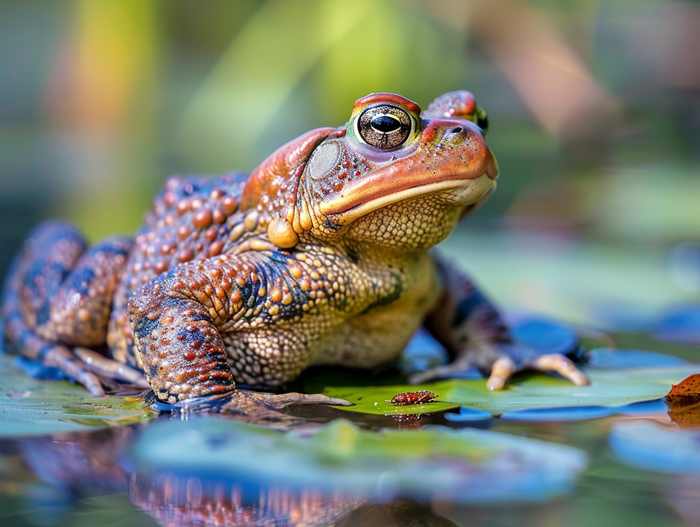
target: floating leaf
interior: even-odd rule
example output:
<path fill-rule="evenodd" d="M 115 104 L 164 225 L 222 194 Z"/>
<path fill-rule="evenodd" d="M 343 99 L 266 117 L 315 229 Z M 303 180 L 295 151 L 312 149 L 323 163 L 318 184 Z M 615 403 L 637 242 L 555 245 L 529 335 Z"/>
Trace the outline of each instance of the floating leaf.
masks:
<path fill-rule="evenodd" d="M 392 398 L 401 394 L 425 389 L 421 387 L 408 384 L 366 387 L 325 386 L 319 390 L 319 393 L 342 393 L 348 395 L 338 397 L 353 402 L 356 406 L 341 407 L 353 411 L 381 415 L 411 415 L 440 412 L 459 407 L 459 402 L 451 401 L 444 395 L 447 391 L 441 383 L 426 385 L 431 387 L 430 391 L 436 395 L 435 401 L 409 405 L 395 405 L 391 403 Z M 313 386 L 317 386 L 314 382 Z"/>
<path fill-rule="evenodd" d="M 674 401 L 682 402 L 688 399 L 692 399 L 696 401 L 700 398 L 700 374 L 693 374 L 684 379 L 678 384 L 673 385 L 672 389 L 666 396 L 667 401 L 676 402 Z"/>
<path fill-rule="evenodd" d="M 0 437 L 12 437 L 49 434 L 84 430 L 88 428 L 125 425 L 151 418 L 156 415 L 137 400 L 113 396 L 101 398 L 93 397 L 81 386 L 65 381 L 43 381 L 29 377 L 12 365 L 12 357 L 0 352 Z"/>
<path fill-rule="evenodd" d="M 673 421 L 680 426 L 686 428 L 691 428 L 700 427 L 700 374 L 695 374 L 688 377 L 679 383 L 673 386 L 670 392 L 666 395 L 665 400 L 668 407 L 668 414 Z"/>
<path fill-rule="evenodd" d="M 227 475 L 259 483 L 277 483 L 283 485 L 303 485 L 326 490 L 339 490 L 373 496 L 384 500 L 400 495 L 423 497 L 437 496 L 463 502 L 476 502 L 517 499 L 536 500 L 567 492 L 573 479 L 586 465 L 585 454 L 578 449 L 487 431 L 468 429 L 453 431 L 439 426 L 416 431 L 383 430 L 377 433 L 363 430 L 341 418 L 315 430 L 292 431 L 285 434 L 229 420 L 198 417 L 187 421 L 158 421 L 145 430 L 132 451 L 139 465 L 187 473 Z"/>
<path fill-rule="evenodd" d="M 509 411 L 528 408 L 584 407 L 597 406 L 614 407 L 642 401 L 649 401 L 663 397 L 674 383 L 700 370 L 700 365 L 689 364 L 668 367 L 609 370 L 590 368 L 585 370 L 591 382 L 590 386 L 576 386 L 563 379 L 543 374 L 527 373 L 517 375 L 502 391 L 488 391 L 484 379 L 472 380 L 456 379 L 418 385 L 398 384 L 394 385 L 366 386 L 367 380 L 358 374 L 346 373 L 344 379 L 320 374 L 308 378 L 305 387 L 308 391 L 317 392 L 351 401 L 356 405 L 341 410 L 382 415 L 408 413 L 423 413 L 442 410 L 451 405 L 459 405 L 499 415 Z M 417 390 L 427 390 L 437 394 L 439 403 L 432 403 L 410 407 L 396 407 L 384 401 L 399 393 Z"/>
<path fill-rule="evenodd" d="M 614 425 L 609 436 L 609 443 L 616 456 L 622 461 L 630 465 L 648 470 L 663 472 L 679 473 L 700 472 L 700 431 L 664 427 L 650 420 L 640 420 L 619 422 Z"/>
<path fill-rule="evenodd" d="M 458 405 L 496 415 L 508 412 L 507 417 L 517 419 L 526 415 L 509 413 L 517 410 L 537 408 L 618 407 L 641 401 L 649 401 L 663 397 L 674 383 L 693 373 L 700 371 L 700 365 L 691 364 L 681 358 L 654 352 L 600 348 L 592 351 L 587 355 L 591 366 L 585 370 L 591 381 L 591 386 L 578 387 L 558 377 L 542 374 L 528 373 L 517 375 L 502 391 L 492 392 L 486 389 L 484 379 L 454 379 L 419 385 L 408 385 L 401 379 L 372 378 L 351 372 L 315 374 L 306 378 L 305 390 L 350 400 L 355 406 L 342 408 L 348 411 L 385 415 L 430 413 L 445 410 Z M 573 333 L 566 325 L 542 319 L 520 317 L 513 324 L 515 337 L 544 352 L 564 352 L 577 342 Z M 437 394 L 437 402 L 423 405 L 396 407 L 386 402 L 398 393 L 427 390 Z M 486 418 L 481 414 L 471 414 L 461 418 L 454 414 L 452 420 L 474 420 Z M 602 410 L 589 410 L 587 418 L 615 413 Z M 582 418 L 587 412 L 571 410 L 570 419 L 575 414 Z M 415 343 L 411 352 L 414 357 L 418 352 Z M 545 416 L 532 414 L 533 418 Z M 568 412 L 561 410 L 560 416 Z M 543 420 L 557 420 L 549 417 Z"/>

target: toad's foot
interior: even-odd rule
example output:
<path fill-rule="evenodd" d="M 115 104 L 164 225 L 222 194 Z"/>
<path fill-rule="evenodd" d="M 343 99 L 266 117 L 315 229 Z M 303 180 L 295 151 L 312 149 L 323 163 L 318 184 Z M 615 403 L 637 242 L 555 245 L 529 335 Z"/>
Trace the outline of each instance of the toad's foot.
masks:
<path fill-rule="evenodd" d="M 90 349 L 82 347 L 74 347 L 73 352 L 77 358 L 81 360 L 88 369 L 102 377 L 132 384 L 139 387 L 148 389 L 150 387 L 143 373 L 123 363 L 112 360 Z"/>
<path fill-rule="evenodd" d="M 83 386 L 93 395 L 99 397 L 105 396 L 105 392 L 100 380 L 70 348 L 61 344 L 49 342 L 34 333 L 26 324 L 19 310 L 14 309 L 6 304 L 3 314 L 5 318 L 4 330 L 6 337 L 21 351 L 21 355 L 31 360 L 40 361 L 44 366 L 56 368 L 65 375 Z"/>
<path fill-rule="evenodd" d="M 501 390 L 509 379 L 517 372 L 525 370 L 532 370 L 557 373 L 579 387 L 590 384 L 590 382 L 584 373 L 566 356 L 558 353 L 548 354 L 541 354 L 533 348 L 520 344 L 496 344 L 466 353 L 457 358 L 454 362 L 412 375 L 409 379 L 411 383 L 418 384 L 437 379 L 449 377 L 475 367 L 488 376 L 486 384 L 489 390 Z"/>
<path fill-rule="evenodd" d="M 291 426 L 301 423 L 299 419 L 281 412 L 283 409 L 299 405 L 310 405 L 319 404 L 339 406 L 349 406 L 353 404 L 343 399 L 333 398 L 319 394 L 309 394 L 293 393 L 278 394 L 262 393 L 237 389 L 229 394 L 193 398 L 171 405 L 156 404 L 155 408 L 159 410 L 169 410 L 176 414 L 185 415 L 193 413 L 218 414 L 231 416 L 249 423 L 262 424 L 270 424 L 282 426 Z"/>
<path fill-rule="evenodd" d="M 82 385 L 93 395 L 99 397 L 105 396 L 105 387 L 109 387 L 111 380 L 129 383 L 141 388 L 149 387 L 142 373 L 126 365 L 112 360 L 90 349 L 82 347 L 71 347 L 45 340 L 29 329 L 19 313 L 14 312 L 6 315 L 5 332 L 11 341 L 20 348 L 23 356 L 29 359 L 41 362 L 44 366 L 56 368 L 69 378 Z"/>

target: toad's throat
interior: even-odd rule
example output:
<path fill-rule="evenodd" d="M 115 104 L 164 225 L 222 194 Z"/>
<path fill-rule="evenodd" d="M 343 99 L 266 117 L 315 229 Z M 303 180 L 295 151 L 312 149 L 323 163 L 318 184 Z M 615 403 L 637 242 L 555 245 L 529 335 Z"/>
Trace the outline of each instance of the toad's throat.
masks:
<path fill-rule="evenodd" d="M 479 203 L 493 191 L 496 182 L 495 178 L 484 171 L 481 175 L 468 178 L 447 174 L 437 178 L 433 176 L 428 182 L 423 178 L 400 178 L 375 182 L 371 185 L 364 184 L 355 186 L 349 194 L 340 195 L 334 199 L 320 204 L 320 212 L 327 216 L 335 216 L 342 224 L 346 224 L 383 207 L 409 199 L 453 190 L 459 194 L 459 203 L 466 206 Z"/>

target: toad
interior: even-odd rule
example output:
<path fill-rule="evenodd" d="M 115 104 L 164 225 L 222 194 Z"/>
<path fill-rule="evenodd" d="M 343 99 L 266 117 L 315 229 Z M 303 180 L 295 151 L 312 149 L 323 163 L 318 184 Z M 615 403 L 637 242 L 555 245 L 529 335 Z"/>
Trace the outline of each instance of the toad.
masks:
<path fill-rule="evenodd" d="M 134 237 L 115 236 L 89 247 L 76 227 L 60 221 L 45 222 L 30 235 L 7 278 L 2 310 L 7 338 L 22 355 L 58 368 L 97 395 L 102 394 L 105 376 L 143 384 L 142 371 L 158 402 L 177 404 L 237 396 L 239 384 L 270 391 L 280 387 L 314 364 L 370 368 L 396 360 L 418 327 L 425 326 L 449 351 L 453 362 L 415 376 L 418 382 L 476 367 L 486 374 L 489 389 L 500 390 L 514 373 L 525 368 L 558 373 L 578 385 L 588 384 L 585 375 L 563 354 L 542 354 L 513 340 L 498 311 L 462 272 L 430 250 L 454 229 L 458 221 L 476 209 L 494 190 L 498 173 L 496 161 L 485 141 L 486 115 L 468 91 L 457 91 L 440 96 L 424 111 L 415 103 L 397 94 L 375 93 L 358 100 L 345 127 L 315 129 L 282 146 L 249 175 L 231 172 L 217 177 L 173 177 L 156 197 L 142 227 Z M 321 395 L 287 394 L 256 394 L 256 402 L 273 407 L 310 402 L 341 403 Z M 107 346 L 109 357 L 94 351 Z"/>

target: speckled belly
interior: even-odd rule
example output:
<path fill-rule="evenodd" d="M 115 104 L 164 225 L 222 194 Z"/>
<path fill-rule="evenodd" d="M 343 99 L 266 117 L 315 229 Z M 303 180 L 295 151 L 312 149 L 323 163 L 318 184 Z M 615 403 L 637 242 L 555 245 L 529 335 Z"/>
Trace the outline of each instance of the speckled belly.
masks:
<path fill-rule="evenodd" d="M 423 321 L 423 314 L 414 314 L 383 312 L 373 312 L 348 322 L 335 338 L 331 338 L 324 346 L 322 351 L 317 356 L 314 364 L 325 365 L 340 365 L 349 367 L 368 368 L 373 368 L 397 359 Z"/>

